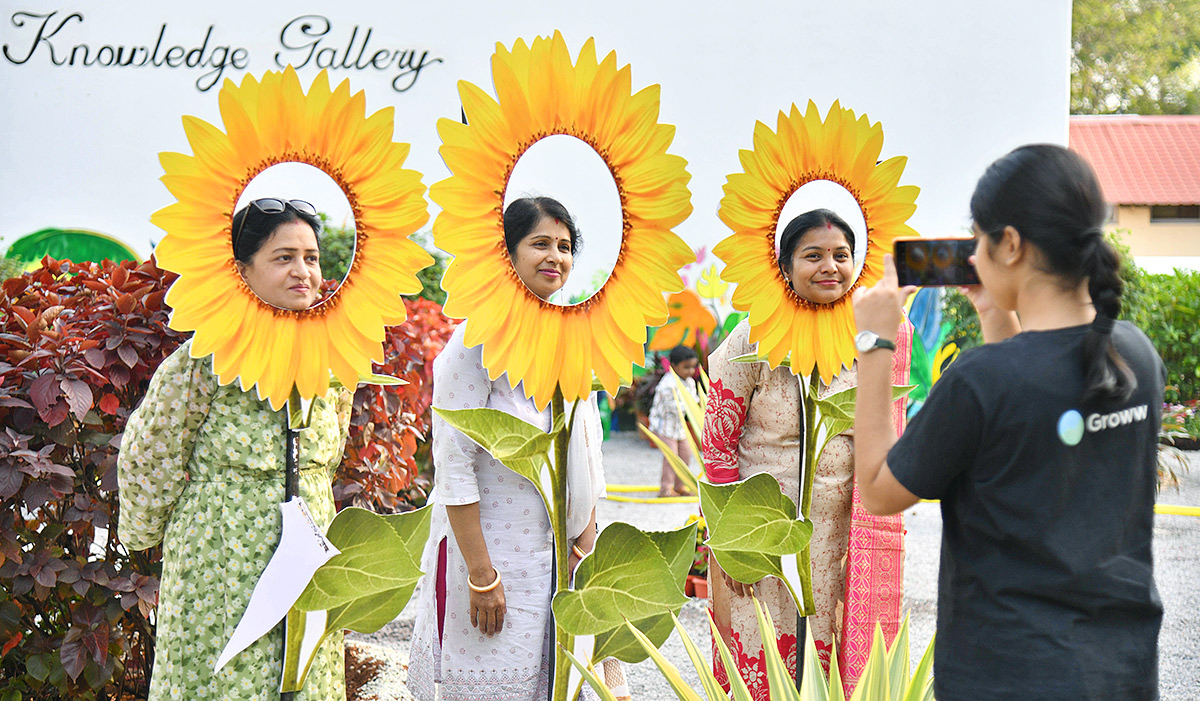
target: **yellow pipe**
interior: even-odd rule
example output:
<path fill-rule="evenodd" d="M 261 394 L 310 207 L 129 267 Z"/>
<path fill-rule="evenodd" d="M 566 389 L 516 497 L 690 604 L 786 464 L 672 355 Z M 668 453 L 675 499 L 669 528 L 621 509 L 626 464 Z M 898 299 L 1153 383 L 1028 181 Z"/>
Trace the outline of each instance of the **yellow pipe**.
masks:
<path fill-rule="evenodd" d="M 641 497 L 637 497 L 615 496 L 611 495 L 606 497 L 608 501 L 631 503 L 654 504 L 681 503 L 694 503 L 698 502 L 698 498 L 694 496 L 660 497 L 651 497 L 647 498 Z"/>
<path fill-rule="evenodd" d="M 631 492 L 655 492 L 659 489 L 659 485 L 622 485 L 610 484 L 606 486 L 606 490 L 611 493 L 614 492 L 622 493 Z"/>

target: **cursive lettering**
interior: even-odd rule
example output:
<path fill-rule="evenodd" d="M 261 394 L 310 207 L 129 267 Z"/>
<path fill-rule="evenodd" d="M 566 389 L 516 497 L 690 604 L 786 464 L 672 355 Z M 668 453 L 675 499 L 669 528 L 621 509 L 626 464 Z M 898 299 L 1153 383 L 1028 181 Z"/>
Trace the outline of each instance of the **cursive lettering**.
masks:
<path fill-rule="evenodd" d="M 104 44 L 94 48 L 86 43 L 75 43 L 68 48 L 66 44 L 71 40 L 65 37 L 56 43 L 56 37 L 73 19 L 77 24 L 71 25 L 76 28 L 85 21 L 83 13 L 74 12 L 56 21 L 57 10 L 46 14 L 18 11 L 11 16 L 12 25 L 21 30 L 31 25 L 36 25 L 27 48 L 22 55 L 16 46 L 5 43 L 0 50 L 5 59 L 15 65 L 24 65 L 43 51 L 51 64 L 61 67 L 68 66 L 125 68 L 136 67 L 207 69 L 195 81 L 196 88 L 205 93 L 219 82 L 227 68 L 245 70 L 249 63 L 249 52 L 244 48 L 213 43 L 214 25 L 209 26 L 200 45 L 188 47 L 178 44 L 163 48 L 169 25 L 162 24 L 152 49 L 148 45 L 130 46 L 118 44 Z"/>
<path fill-rule="evenodd" d="M 398 70 L 391 84 L 396 92 L 406 92 L 414 86 L 424 69 L 444 61 L 439 57 L 431 57 L 429 50 L 380 48 L 373 50 L 371 46 L 374 28 L 367 28 L 364 32 L 359 25 L 354 25 L 343 45 L 329 36 L 333 28 L 329 19 L 320 15 L 304 15 L 290 21 L 281 29 L 280 42 L 282 50 L 276 53 L 274 59 L 277 66 L 281 68 L 291 65 L 299 69 L 310 66 L 320 69 Z"/>

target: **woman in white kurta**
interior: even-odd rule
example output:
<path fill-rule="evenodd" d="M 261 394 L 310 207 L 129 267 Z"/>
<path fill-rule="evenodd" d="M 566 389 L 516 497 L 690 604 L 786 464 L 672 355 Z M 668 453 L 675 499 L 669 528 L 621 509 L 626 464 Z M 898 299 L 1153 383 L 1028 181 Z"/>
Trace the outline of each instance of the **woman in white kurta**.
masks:
<path fill-rule="evenodd" d="M 554 592 L 553 535 L 546 509 L 534 485 L 493 458 L 477 444 L 435 416 L 433 426 L 435 481 L 431 534 L 421 565 L 425 573 L 410 662 L 409 689 L 417 699 L 432 701 L 439 690 L 443 701 L 527 700 L 548 698 L 553 632 L 549 605 Z M 579 237 L 563 206 L 547 198 L 516 200 L 505 213 L 506 238 L 516 271 L 532 292 L 545 300 L 565 283 Z M 519 384 L 512 389 L 506 374 L 492 382 L 482 362 L 482 347 L 466 348 L 463 342 L 464 326 L 459 326 L 434 364 L 434 407 L 450 409 L 492 407 L 547 431 L 552 427 L 549 408 L 538 410 Z M 568 451 L 568 536 L 581 552 L 590 552 L 595 539 L 594 506 L 603 488 L 600 453 L 602 436 L 595 400 L 589 400 L 578 410 Z"/>

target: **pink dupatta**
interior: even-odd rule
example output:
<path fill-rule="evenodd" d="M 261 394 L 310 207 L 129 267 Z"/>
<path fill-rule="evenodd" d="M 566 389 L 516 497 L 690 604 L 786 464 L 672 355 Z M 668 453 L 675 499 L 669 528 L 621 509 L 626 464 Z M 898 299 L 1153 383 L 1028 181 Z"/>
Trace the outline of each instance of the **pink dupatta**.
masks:
<path fill-rule="evenodd" d="M 845 606 L 843 613 L 843 637 L 839 644 L 839 663 L 846 697 L 850 696 L 866 665 L 876 622 L 881 626 L 886 642 L 890 645 L 898 632 L 903 595 L 904 529 L 902 515 L 874 516 L 863 508 L 856 479 L 854 487 L 846 573 Z M 892 373 L 892 385 L 907 385 L 909 380 L 913 326 L 906 319 L 899 329 Z M 893 404 L 893 418 L 898 436 L 903 431 L 906 421 L 907 399 L 901 399 Z"/>

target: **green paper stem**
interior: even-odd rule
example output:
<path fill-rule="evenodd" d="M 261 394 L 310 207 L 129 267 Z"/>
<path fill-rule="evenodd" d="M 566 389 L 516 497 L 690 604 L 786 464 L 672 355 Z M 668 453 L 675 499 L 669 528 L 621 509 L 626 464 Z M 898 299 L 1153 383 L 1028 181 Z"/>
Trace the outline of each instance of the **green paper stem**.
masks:
<path fill-rule="evenodd" d="M 569 547 L 567 541 L 567 515 L 566 496 L 568 447 L 574 422 L 574 414 L 580 402 L 576 402 L 569 421 L 554 436 L 554 464 L 551 468 L 554 510 L 550 517 L 554 533 L 556 580 L 555 594 L 569 589 Z M 556 640 L 553 697 L 554 701 L 568 701 L 569 674 L 572 664 L 566 652 L 573 647 L 573 636 L 555 621 Z M 551 403 L 552 429 L 557 427 L 565 415 L 564 398 L 560 388 L 556 387 L 555 393 Z"/>

